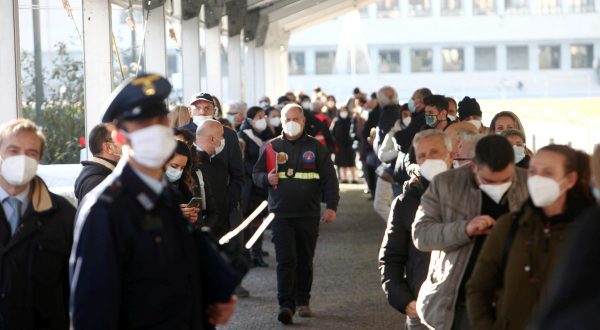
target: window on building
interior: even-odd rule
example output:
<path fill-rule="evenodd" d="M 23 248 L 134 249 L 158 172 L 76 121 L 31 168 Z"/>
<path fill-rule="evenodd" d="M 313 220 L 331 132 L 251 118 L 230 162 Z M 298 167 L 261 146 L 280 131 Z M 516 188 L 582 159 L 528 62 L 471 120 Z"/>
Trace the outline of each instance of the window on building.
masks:
<path fill-rule="evenodd" d="M 429 0 L 409 0 L 409 9 L 408 16 L 430 16 L 431 14 L 431 1 Z"/>
<path fill-rule="evenodd" d="M 333 72 L 335 60 L 335 51 L 318 51 L 315 55 L 316 70 L 316 74 L 332 74 Z"/>
<path fill-rule="evenodd" d="M 529 13 L 529 1 L 527 0 L 504 0 L 505 2 L 505 12 L 508 14 L 525 14 Z"/>
<path fill-rule="evenodd" d="M 539 69 L 559 69 L 560 67 L 561 56 L 560 51 L 561 51 L 560 46 L 539 46 Z"/>
<path fill-rule="evenodd" d="M 512 70 L 527 70 L 529 67 L 529 55 L 528 46 L 507 46 L 507 69 Z"/>
<path fill-rule="evenodd" d="M 462 4 L 462 0 L 443 0 L 441 6 L 441 15 L 444 16 L 457 16 L 461 15 L 463 11 Z"/>
<path fill-rule="evenodd" d="M 292 75 L 301 75 L 305 74 L 305 53 L 303 52 L 289 52 L 288 54 L 289 74 Z"/>
<path fill-rule="evenodd" d="M 442 51 L 442 57 L 443 63 L 442 67 L 443 71 L 464 71 L 464 50 L 461 48 L 443 48 Z"/>
<path fill-rule="evenodd" d="M 496 47 L 475 47 L 475 71 L 491 71 L 496 70 L 497 57 L 496 52 Z"/>
<path fill-rule="evenodd" d="M 433 51 L 430 49 L 411 49 L 411 72 L 432 72 L 433 66 L 432 68 L 433 58 Z"/>
<path fill-rule="evenodd" d="M 570 46 L 571 60 L 571 68 L 592 68 L 593 64 L 593 45 L 589 44 L 575 44 Z"/>
<path fill-rule="evenodd" d="M 377 12 L 377 18 L 399 18 L 400 14 L 399 1 L 397 0 L 376 0 Z"/>
<path fill-rule="evenodd" d="M 473 14 L 476 15 L 492 15 L 495 13 L 496 9 L 496 0 L 473 0 Z"/>
<path fill-rule="evenodd" d="M 568 1 L 568 6 L 569 12 L 576 13 L 585 13 L 594 12 L 595 10 L 595 0 L 566 0 L 564 1 Z"/>
<path fill-rule="evenodd" d="M 559 0 L 533 0 L 534 10 L 537 14 L 557 14 L 561 12 L 561 1 Z"/>
<path fill-rule="evenodd" d="M 379 50 L 379 73 L 388 73 L 399 72 L 401 71 L 400 52 L 399 50 Z"/>

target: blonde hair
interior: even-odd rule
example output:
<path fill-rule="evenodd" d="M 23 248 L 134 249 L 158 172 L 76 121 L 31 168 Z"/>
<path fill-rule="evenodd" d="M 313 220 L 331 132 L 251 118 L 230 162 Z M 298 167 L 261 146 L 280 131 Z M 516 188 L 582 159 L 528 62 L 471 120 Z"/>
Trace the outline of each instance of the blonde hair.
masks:
<path fill-rule="evenodd" d="M 169 120 L 169 124 L 171 128 L 177 128 L 185 125 L 189 123 L 191 118 L 189 108 L 184 105 L 176 105 L 170 112 L 168 115 Z"/>
<path fill-rule="evenodd" d="M 28 132 L 36 134 L 41 142 L 40 155 L 40 159 L 45 148 L 46 143 L 46 139 L 44 135 L 38 127 L 34 122 L 28 119 L 16 119 L 3 124 L 0 128 L 0 147 L 3 142 L 8 136 L 24 132 Z"/>

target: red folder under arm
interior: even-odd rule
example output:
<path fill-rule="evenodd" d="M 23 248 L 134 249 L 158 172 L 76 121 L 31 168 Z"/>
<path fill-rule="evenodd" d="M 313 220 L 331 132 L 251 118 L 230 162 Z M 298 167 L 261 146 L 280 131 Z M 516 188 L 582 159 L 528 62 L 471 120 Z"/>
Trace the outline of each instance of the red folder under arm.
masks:
<path fill-rule="evenodd" d="M 268 143 L 265 147 L 265 151 L 266 167 L 267 173 L 270 173 L 274 168 L 276 172 L 277 170 L 277 154 L 275 150 L 273 148 L 271 143 Z"/>

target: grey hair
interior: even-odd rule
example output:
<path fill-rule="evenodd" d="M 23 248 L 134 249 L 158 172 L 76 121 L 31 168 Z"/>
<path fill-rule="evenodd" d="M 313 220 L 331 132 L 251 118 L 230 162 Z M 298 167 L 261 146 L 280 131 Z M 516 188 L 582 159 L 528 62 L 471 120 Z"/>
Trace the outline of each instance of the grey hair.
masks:
<path fill-rule="evenodd" d="M 284 118 L 286 113 L 291 110 L 294 109 L 298 110 L 302 117 L 304 117 L 304 112 L 303 108 L 299 105 L 295 103 L 289 103 L 282 108 L 280 114 L 282 118 Z"/>
<path fill-rule="evenodd" d="M 399 104 L 399 101 L 398 94 L 394 88 L 390 86 L 385 86 L 381 88 L 380 88 L 378 92 L 377 93 L 377 99 L 379 103 L 382 107 L 388 105 Z M 393 97 L 391 98 L 388 97 L 385 92 L 386 89 L 391 89 L 394 93 Z"/>
<path fill-rule="evenodd" d="M 229 104 L 229 110 L 234 109 L 241 113 L 245 115 L 247 110 L 247 106 L 245 102 L 239 101 L 238 102 L 234 102 Z"/>
<path fill-rule="evenodd" d="M 418 133 L 415 135 L 412 143 L 414 148 L 416 149 L 418 143 L 422 140 L 426 138 L 433 137 L 438 137 L 442 138 L 445 146 L 448 151 L 448 152 L 452 152 L 452 142 L 449 136 L 444 132 L 438 129 L 428 129 Z"/>
<path fill-rule="evenodd" d="M 478 133 L 474 134 L 471 132 L 467 131 L 463 133 L 462 143 L 460 149 L 462 149 L 462 145 L 466 143 L 472 145 L 472 149 L 467 158 L 474 158 L 475 156 L 475 147 L 480 140 L 487 135 Z"/>
<path fill-rule="evenodd" d="M 526 139 L 524 134 L 523 131 L 515 129 L 510 129 L 502 132 L 501 135 L 506 138 L 507 138 L 511 136 L 517 136 L 521 138 L 522 139 L 524 143 L 526 143 Z"/>

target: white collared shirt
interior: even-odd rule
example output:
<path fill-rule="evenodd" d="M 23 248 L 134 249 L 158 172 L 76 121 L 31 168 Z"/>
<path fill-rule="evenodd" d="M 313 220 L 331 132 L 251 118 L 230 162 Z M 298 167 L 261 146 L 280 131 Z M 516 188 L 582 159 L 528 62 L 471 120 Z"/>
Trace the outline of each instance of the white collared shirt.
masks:
<path fill-rule="evenodd" d="M 164 176 L 160 181 L 153 178 L 133 167 L 131 167 L 133 170 L 140 178 L 152 191 L 156 193 L 156 195 L 160 195 L 164 189 L 164 188 L 167 184 L 166 179 L 165 181 Z"/>

